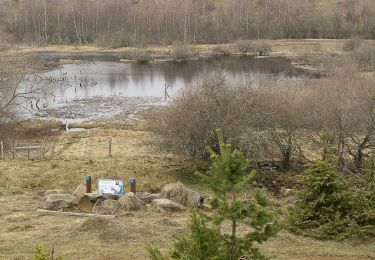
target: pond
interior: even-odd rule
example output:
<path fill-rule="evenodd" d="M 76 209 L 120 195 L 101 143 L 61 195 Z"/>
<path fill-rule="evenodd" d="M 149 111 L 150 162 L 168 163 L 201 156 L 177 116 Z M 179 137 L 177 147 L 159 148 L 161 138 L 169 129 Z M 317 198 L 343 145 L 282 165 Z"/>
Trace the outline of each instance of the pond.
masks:
<path fill-rule="evenodd" d="M 183 89 L 196 85 L 207 77 L 213 71 L 218 71 L 230 82 L 242 82 L 247 79 L 256 84 L 268 80 L 294 79 L 298 80 L 308 78 L 312 76 L 293 67 L 288 60 L 281 58 L 258 58 L 227 56 L 221 57 L 202 58 L 186 62 L 159 62 L 147 63 L 121 62 L 117 53 L 40 53 L 41 58 L 70 62 L 50 71 L 40 74 L 40 83 L 47 87 L 39 102 L 32 107 L 36 117 L 49 117 L 61 119 L 73 119 L 77 121 L 105 118 L 125 112 L 127 118 L 135 115 L 130 111 L 141 111 L 154 105 L 163 103 L 166 99 L 174 97 Z"/>

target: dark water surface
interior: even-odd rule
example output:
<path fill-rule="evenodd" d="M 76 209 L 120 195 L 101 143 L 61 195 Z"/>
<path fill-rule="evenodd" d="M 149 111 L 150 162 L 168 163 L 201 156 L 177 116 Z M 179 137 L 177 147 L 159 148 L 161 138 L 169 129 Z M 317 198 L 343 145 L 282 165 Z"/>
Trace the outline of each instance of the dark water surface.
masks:
<path fill-rule="evenodd" d="M 69 53 L 61 54 L 43 54 L 43 58 L 68 59 L 82 59 L 81 63 L 64 65 L 60 68 L 47 72 L 40 76 L 61 84 L 55 84 L 53 93 L 55 100 L 70 100 L 100 96 L 105 97 L 111 96 L 140 97 L 164 97 L 166 85 L 168 94 L 174 95 L 181 89 L 197 84 L 214 70 L 220 72 L 231 82 L 250 80 L 255 83 L 267 80 L 278 80 L 287 78 L 298 79 L 304 79 L 310 76 L 292 67 L 289 61 L 281 58 L 260 58 L 238 57 L 233 56 L 212 58 L 204 58 L 182 63 L 171 62 L 149 63 L 145 64 L 120 62 L 118 57 L 114 54 L 97 53 L 73 55 Z"/>
<path fill-rule="evenodd" d="M 171 62 L 156 62 L 143 64 L 131 62 L 121 62 L 118 53 L 104 53 L 88 52 L 86 53 L 38 53 L 42 58 L 56 61 L 73 60 L 70 64 L 64 64 L 52 70 L 43 73 L 36 79 L 25 80 L 26 84 L 35 87 L 35 82 L 43 87 L 43 91 L 30 106 L 34 112 L 34 116 L 76 121 L 93 120 L 113 117 L 124 119 L 135 118 L 137 113 L 156 104 L 162 104 L 165 100 L 165 91 L 169 97 L 177 96 L 180 90 L 197 85 L 215 71 L 223 75 L 229 82 L 238 83 L 250 82 L 255 85 L 264 81 L 273 80 L 293 79 L 298 80 L 310 78 L 312 76 L 293 67 L 288 60 L 281 58 L 256 58 L 227 56 L 223 57 L 203 58 L 181 63 Z M 120 114 L 126 115 L 122 118 Z"/>

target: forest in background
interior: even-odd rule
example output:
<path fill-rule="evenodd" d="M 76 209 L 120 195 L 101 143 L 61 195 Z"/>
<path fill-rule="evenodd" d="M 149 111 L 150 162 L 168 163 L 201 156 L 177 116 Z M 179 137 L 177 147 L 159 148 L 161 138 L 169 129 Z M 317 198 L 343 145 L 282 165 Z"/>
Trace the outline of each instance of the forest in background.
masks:
<path fill-rule="evenodd" d="M 54 44 L 95 44 L 108 47 L 122 47 L 143 44 L 171 44 L 177 42 L 188 44 L 217 43 L 229 43 L 239 39 L 257 39 L 344 38 L 357 37 L 371 39 L 375 39 L 375 6 L 373 1 L 369 0 L 234 0 L 16 0 L 4 0 L 0 7 L 0 22 L 3 34 L 9 36 L 13 43 L 33 45 Z"/>

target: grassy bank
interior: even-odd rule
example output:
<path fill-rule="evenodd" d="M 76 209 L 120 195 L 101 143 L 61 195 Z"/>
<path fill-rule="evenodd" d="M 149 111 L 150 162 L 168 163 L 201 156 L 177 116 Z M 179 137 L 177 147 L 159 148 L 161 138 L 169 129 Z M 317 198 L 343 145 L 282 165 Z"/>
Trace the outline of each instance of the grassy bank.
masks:
<path fill-rule="evenodd" d="M 291 56 L 306 52 L 342 52 L 343 46 L 346 40 L 320 39 L 300 39 L 296 40 L 261 40 L 271 45 L 272 49 L 272 55 L 276 55 Z M 0 52 L 1 55 L 11 55 L 41 52 L 122 52 L 135 49 L 134 47 L 110 48 L 105 48 L 94 45 L 59 45 L 37 46 L 19 46 L 15 45 Z M 199 44 L 195 45 L 188 45 L 193 50 L 202 53 L 212 53 L 217 46 L 230 47 L 230 44 Z M 173 49 L 173 45 L 168 46 L 151 46 L 143 47 L 143 49 L 157 53 L 170 53 Z M 366 40 L 370 44 L 375 44 L 375 40 Z"/>
<path fill-rule="evenodd" d="M 318 71 L 322 69 L 322 64 L 336 55 L 340 55 L 344 53 L 344 45 L 349 40 L 315 39 L 307 39 L 303 40 L 268 40 L 254 41 L 254 43 L 264 43 L 270 46 L 270 51 L 268 55 L 274 57 L 284 57 L 290 59 L 296 67 L 306 70 Z M 125 61 L 136 60 L 137 55 L 142 49 L 142 60 L 158 62 L 163 61 L 173 60 L 173 53 L 176 46 L 150 46 L 138 48 L 131 47 L 115 48 L 104 48 L 93 45 L 50 45 L 48 46 L 12 46 L 0 52 L 0 56 L 10 56 L 24 54 L 29 54 L 41 52 L 72 52 L 76 53 L 93 52 L 99 52 L 118 53 L 120 57 L 123 55 Z M 190 58 L 197 58 L 197 57 L 218 55 L 218 50 L 223 50 L 226 54 L 227 50 L 231 55 L 245 55 L 237 50 L 236 43 L 231 44 L 215 44 L 191 45 L 187 46 L 190 53 Z M 367 45 L 375 45 L 375 40 L 362 41 Z M 145 59 L 145 54 L 150 56 Z"/>

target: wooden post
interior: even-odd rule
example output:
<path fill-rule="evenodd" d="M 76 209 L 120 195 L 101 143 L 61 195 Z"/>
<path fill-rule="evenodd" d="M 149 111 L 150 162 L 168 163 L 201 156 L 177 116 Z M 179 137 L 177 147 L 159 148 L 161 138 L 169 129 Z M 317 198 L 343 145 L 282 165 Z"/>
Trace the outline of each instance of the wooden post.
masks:
<path fill-rule="evenodd" d="M 1 158 L 0 159 L 3 160 L 4 160 L 4 150 L 3 141 L 1 141 L 0 144 L 0 154 Z"/>
<path fill-rule="evenodd" d="M 16 156 L 15 153 L 15 144 L 13 144 L 15 143 L 11 144 L 12 148 L 12 154 L 14 160 Z"/>
<path fill-rule="evenodd" d="M 55 156 L 55 143 L 53 143 L 52 150 L 52 158 L 56 157 Z"/>
<path fill-rule="evenodd" d="M 28 155 L 28 161 L 30 158 L 30 149 L 28 147 L 27 151 Z"/>
<path fill-rule="evenodd" d="M 112 139 L 110 136 L 108 140 L 109 150 L 109 157 L 112 157 Z"/>

